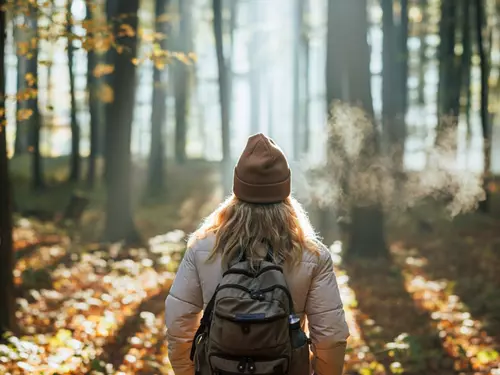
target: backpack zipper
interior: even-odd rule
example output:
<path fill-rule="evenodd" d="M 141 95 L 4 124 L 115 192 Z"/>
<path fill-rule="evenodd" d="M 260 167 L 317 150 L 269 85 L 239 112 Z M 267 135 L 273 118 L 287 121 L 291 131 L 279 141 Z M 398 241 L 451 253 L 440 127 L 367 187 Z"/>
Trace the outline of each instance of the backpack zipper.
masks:
<path fill-rule="evenodd" d="M 284 318 L 287 317 L 287 313 L 276 315 L 271 317 L 256 319 L 248 320 L 244 320 L 226 316 L 221 314 L 216 311 L 215 314 L 218 317 L 222 319 L 238 323 L 264 323 L 276 321 Z"/>
<path fill-rule="evenodd" d="M 293 300 L 290 291 L 285 287 L 281 285 L 275 285 L 270 287 L 266 288 L 260 290 L 261 293 L 265 293 L 271 291 L 275 289 L 280 289 L 284 291 L 287 296 L 289 300 L 289 305 L 290 311 L 294 311 L 293 306 Z M 252 294 L 251 290 L 247 288 L 237 284 L 227 284 L 220 286 L 216 291 L 216 293 L 223 289 L 230 288 L 234 288 L 239 289 L 248 293 L 248 294 Z"/>
<path fill-rule="evenodd" d="M 271 357 L 255 356 L 242 356 L 232 355 L 224 353 L 218 352 L 217 352 L 210 354 L 210 358 L 211 357 L 215 356 L 226 360 L 236 361 L 240 361 L 242 358 L 247 359 L 249 358 L 256 362 L 270 362 L 275 361 L 279 359 L 288 359 L 288 356 L 283 355 L 270 358 Z"/>
<path fill-rule="evenodd" d="M 229 274 L 241 274 L 252 278 L 256 278 L 264 273 L 269 271 L 276 270 L 282 273 L 283 273 L 283 269 L 280 267 L 276 265 L 271 265 L 273 266 L 267 266 L 263 268 L 260 270 L 255 274 L 243 269 L 240 269 L 236 268 L 230 269 L 225 272 L 224 271 L 223 277 Z"/>

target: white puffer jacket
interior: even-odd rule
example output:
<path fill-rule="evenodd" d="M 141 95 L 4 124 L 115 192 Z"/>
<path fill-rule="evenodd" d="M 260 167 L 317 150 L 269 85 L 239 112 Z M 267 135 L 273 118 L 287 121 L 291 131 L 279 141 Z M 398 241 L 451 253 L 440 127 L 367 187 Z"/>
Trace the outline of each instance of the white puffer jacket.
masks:
<path fill-rule="evenodd" d="M 285 277 L 293 299 L 295 310 L 300 316 L 306 330 L 309 334 L 312 341 L 312 355 L 313 371 L 318 375 L 342 375 L 346 343 L 349 334 L 330 253 L 327 248 L 321 248 L 319 256 L 305 250 L 302 261 L 295 269 L 284 269 Z M 176 375 L 194 375 L 194 368 L 189 356 L 193 337 L 199 325 L 203 310 L 211 298 L 222 276 L 222 268 L 220 259 L 209 263 L 205 262 L 214 244 L 215 236 L 209 236 L 198 241 L 186 251 L 166 301 L 166 320 L 169 358 Z"/>

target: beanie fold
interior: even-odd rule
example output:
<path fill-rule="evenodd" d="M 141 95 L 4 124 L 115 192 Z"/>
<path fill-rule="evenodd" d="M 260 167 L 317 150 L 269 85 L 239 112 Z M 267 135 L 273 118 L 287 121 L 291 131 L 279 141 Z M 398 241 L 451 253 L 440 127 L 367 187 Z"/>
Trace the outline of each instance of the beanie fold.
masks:
<path fill-rule="evenodd" d="M 259 203 L 266 204 L 282 202 L 284 200 L 291 194 L 291 172 L 289 171 L 288 177 L 282 181 L 270 184 L 252 184 L 244 181 L 238 177 L 236 168 L 234 172 L 233 193 L 241 200 L 250 203 Z"/>

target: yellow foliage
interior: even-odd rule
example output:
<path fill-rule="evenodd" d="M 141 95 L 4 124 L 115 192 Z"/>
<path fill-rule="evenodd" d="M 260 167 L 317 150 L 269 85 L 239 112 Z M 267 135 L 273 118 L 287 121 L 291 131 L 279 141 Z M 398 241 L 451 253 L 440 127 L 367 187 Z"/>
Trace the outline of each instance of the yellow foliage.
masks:
<path fill-rule="evenodd" d="M 31 109 L 21 109 L 19 110 L 18 110 L 16 115 L 17 121 L 24 121 L 29 119 L 33 114 L 33 110 Z"/>
<path fill-rule="evenodd" d="M 37 96 L 37 90 L 32 88 L 26 88 L 28 89 L 21 90 L 16 93 L 15 98 L 18 101 L 22 101 L 31 99 L 35 99 Z"/>
<path fill-rule="evenodd" d="M 114 69 L 114 65 L 108 64 L 97 64 L 93 71 L 93 73 L 94 77 L 99 78 L 109 74 L 113 73 Z"/>
<path fill-rule="evenodd" d="M 18 42 L 17 44 L 18 50 L 18 54 L 23 56 L 27 54 L 29 51 L 29 43 L 27 42 Z"/>
<path fill-rule="evenodd" d="M 119 29 L 118 33 L 117 33 L 119 37 L 123 37 L 124 36 L 129 37 L 133 37 L 136 35 L 135 31 L 132 26 L 131 26 L 127 24 L 122 24 Z"/>
<path fill-rule="evenodd" d="M 29 87 L 33 87 L 36 82 L 36 79 L 32 73 L 27 73 L 25 76 L 26 83 L 27 83 Z"/>

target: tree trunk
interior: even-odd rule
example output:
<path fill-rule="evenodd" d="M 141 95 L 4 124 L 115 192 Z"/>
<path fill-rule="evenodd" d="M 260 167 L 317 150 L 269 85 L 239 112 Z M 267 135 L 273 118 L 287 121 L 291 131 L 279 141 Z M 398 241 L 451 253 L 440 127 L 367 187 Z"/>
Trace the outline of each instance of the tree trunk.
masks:
<path fill-rule="evenodd" d="M 90 118 L 90 151 L 88 159 L 87 183 L 90 188 L 94 187 L 96 175 L 96 163 L 99 150 L 99 131 L 100 127 L 99 114 L 99 104 L 96 96 L 97 84 L 97 79 L 94 77 L 93 72 L 97 64 L 97 57 L 95 52 L 91 49 L 87 53 L 87 74 L 88 96 L 88 102 Z M 86 8 L 86 18 L 89 22 L 93 20 L 92 8 L 88 2 Z M 92 36 L 92 31 L 90 31 L 88 36 Z"/>
<path fill-rule="evenodd" d="M 108 162 L 106 180 L 107 194 L 105 232 L 104 233 L 105 239 L 113 242 L 124 240 L 130 243 L 139 242 L 139 237 L 133 220 L 131 202 L 131 152 L 130 148 L 132 124 L 135 104 L 136 76 L 136 68 L 132 61 L 137 54 L 137 32 L 132 36 L 117 36 L 117 43 L 124 47 L 124 53 L 116 54 L 115 59 L 115 68 L 111 78 L 115 95 L 115 99 L 111 106 L 112 116 L 107 119 L 109 130 L 107 135 L 112 135 L 112 142 L 106 142 L 109 149 L 107 153 Z M 121 21 L 131 26 L 133 30 L 138 31 L 138 18 L 139 0 L 119 1 L 118 10 Z M 118 35 L 120 25 L 116 25 L 114 35 Z"/>
<path fill-rule="evenodd" d="M 115 115 L 114 111 L 115 109 L 114 103 L 107 103 L 103 105 L 105 114 L 104 119 L 105 126 L 104 133 L 104 148 L 103 153 L 105 162 L 104 165 L 104 179 L 106 180 L 108 176 L 109 168 L 108 168 L 111 150 L 114 136 L 111 127 L 111 120 Z M 107 22 L 113 24 L 117 22 L 119 2 L 119 0 L 106 0 L 106 14 Z M 115 48 L 111 47 L 106 53 L 105 58 L 106 64 L 116 67 L 117 52 Z M 114 90 L 113 82 L 114 78 L 113 74 L 105 75 L 104 83 L 110 86 Z M 116 99 L 116 92 L 113 92 L 114 100 Z"/>
<path fill-rule="evenodd" d="M 80 130 L 77 119 L 75 91 L 75 82 L 73 65 L 74 59 L 74 52 L 72 27 L 73 19 L 71 11 L 72 0 L 67 0 L 67 39 L 68 47 L 67 51 L 70 88 L 70 102 L 71 100 L 70 115 L 72 139 L 70 171 L 70 181 L 75 182 L 80 179 Z"/>
<path fill-rule="evenodd" d="M 419 55 L 418 74 L 419 78 L 418 91 L 418 102 L 421 106 L 425 104 L 425 96 L 424 92 L 425 88 L 425 75 L 427 63 L 426 49 L 427 43 L 426 44 L 427 28 L 427 0 L 420 0 L 419 3 L 422 14 L 422 18 L 419 24 L 420 40 Z"/>
<path fill-rule="evenodd" d="M 224 195 L 229 194 L 231 186 L 230 175 L 230 165 L 231 161 L 230 148 L 230 135 L 229 112 L 229 87 L 228 72 L 224 55 L 223 42 L 223 32 L 222 7 L 221 0 L 213 0 L 213 25 L 216 47 L 216 52 L 218 65 L 219 94 L 221 117 L 222 156 L 222 164 L 221 162 L 223 189 Z"/>
<path fill-rule="evenodd" d="M 305 101 L 303 118 L 304 124 L 303 126 L 304 130 L 302 146 L 302 153 L 307 154 L 309 153 L 310 143 L 310 126 L 309 117 L 310 95 L 310 81 L 309 77 L 310 71 L 310 51 L 309 30 L 305 30 L 302 34 L 302 41 L 304 48 L 304 81 Z M 310 8 L 310 4 L 309 0 L 305 0 L 304 9 L 304 17 L 309 19 Z M 303 25 L 309 29 L 308 25 Z"/>
<path fill-rule="evenodd" d="M 382 7 L 383 15 L 382 19 L 383 25 L 383 46 L 382 57 L 383 61 L 382 80 L 382 113 L 384 132 L 383 130 L 382 145 L 385 153 L 392 154 L 390 147 L 394 147 L 396 140 L 395 133 L 396 123 L 396 94 L 395 96 L 397 78 L 395 74 L 396 68 L 396 57 L 395 30 L 393 8 L 393 0 L 382 0 Z"/>
<path fill-rule="evenodd" d="M 0 114 L 0 185 L 2 189 L 2 194 L 0 194 L 0 303 L 0 338 L 5 331 L 16 331 L 14 286 L 13 277 L 13 260 L 12 217 L 11 194 L 9 176 L 7 148 L 5 125 L 6 125 L 5 113 Z M 5 92 L 5 35 L 6 31 L 5 0 L 0 0 L 0 29 L 1 33 L 0 44 L 0 86 Z M 1 108 L 5 108 L 4 98 L 0 98 L 0 104 Z"/>
<path fill-rule="evenodd" d="M 461 64 L 463 68 L 463 85 L 461 93 L 465 94 L 465 110 L 467 130 L 467 144 L 466 151 L 468 154 L 469 144 L 472 137 L 470 120 L 471 100 L 471 74 L 472 60 L 471 62 L 472 54 L 471 31 L 471 14 L 473 14 L 471 5 L 469 0 L 463 0 L 461 5 L 463 10 L 462 17 L 462 41 L 463 51 Z"/>
<path fill-rule="evenodd" d="M 399 89 L 400 87 L 400 101 L 398 111 L 398 116 L 401 116 L 401 123 L 404 134 L 406 134 L 405 117 L 408 105 L 408 44 L 409 22 L 409 17 L 408 0 L 400 0 L 401 8 L 401 14 L 399 32 L 400 38 L 399 38 L 398 69 L 400 76 Z"/>
<path fill-rule="evenodd" d="M 303 86 L 303 79 L 309 72 L 303 72 L 304 45 L 302 36 L 304 32 L 304 12 L 305 8 L 304 0 L 295 0 L 294 9 L 294 16 L 293 29 L 295 42 L 294 44 L 293 69 L 294 73 L 293 80 L 293 149 L 293 158 L 298 161 L 301 156 L 301 140 L 303 136 L 302 111 L 301 95 L 304 91 Z"/>
<path fill-rule="evenodd" d="M 164 190 L 165 186 L 164 175 L 164 166 L 165 150 L 164 133 L 167 117 L 167 108 L 166 104 L 167 92 L 167 87 L 166 70 L 155 66 L 153 74 L 153 99 L 151 131 L 151 137 L 148 173 L 148 192 L 151 194 L 156 194 Z M 161 50 L 167 50 L 167 45 L 166 41 L 170 32 L 169 22 L 161 21 L 161 16 L 168 12 L 168 8 L 170 4 L 170 0 L 156 0 L 156 6 L 155 10 L 156 22 L 155 26 L 157 33 L 165 34 L 166 37 L 161 40 L 160 44 Z"/>
<path fill-rule="evenodd" d="M 477 43 L 480 60 L 481 82 L 481 102 L 480 106 L 481 120 L 483 139 L 483 161 L 484 165 L 483 176 L 484 190 L 486 194 L 486 199 L 480 202 L 479 207 L 482 212 L 490 212 L 490 193 L 488 188 L 488 184 L 490 179 L 491 167 L 491 127 L 489 122 L 488 107 L 488 102 L 489 90 L 488 86 L 489 70 L 489 65 L 488 58 L 485 51 L 483 39 L 483 26 L 485 23 L 484 6 L 482 0 L 475 0 L 476 30 Z"/>
<path fill-rule="evenodd" d="M 250 114 L 250 133 L 255 134 L 259 132 L 261 128 L 260 120 L 261 108 L 261 94 L 260 96 L 261 79 L 262 55 L 263 57 L 260 24 L 259 9 L 260 5 L 255 2 L 251 2 L 251 14 L 253 22 L 258 25 L 253 32 L 249 45 L 250 72 L 249 76 L 250 80 L 250 99 L 251 103 Z"/>
<path fill-rule="evenodd" d="M 337 28 L 341 42 L 352 48 L 343 48 L 345 61 L 341 65 L 342 69 L 340 73 L 347 81 L 347 90 L 341 88 L 348 102 L 354 105 L 361 106 L 372 123 L 368 134 L 364 134 L 364 140 L 360 154 L 355 161 L 355 165 L 349 166 L 345 169 L 350 174 L 349 185 L 344 180 L 343 185 L 348 187 L 346 193 L 351 195 L 361 186 L 356 181 L 361 173 L 368 171 L 370 167 L 379 156 L 380 151 L 373 116 L 373 109 L 370 79 L 370 51 L 367 40 L 368 25 L 366 0 L 344 2 L 338 1 L 335 7 L 329 11 L 329 15 L 342 14 L 342 18 L 349 21 L 337 23 L 330 20 L 331 29 Z M 384 226 L 384 217 L 381 206 L 380 201 L 367 200 L 363 202 L 351 198 L 350 216 L 351 222 L 349 229 L 346 256 L 351 257 L 388 257 L 388 251 L 385 239 Z M 380 178 L 375 175 L 371 180 L 380 185 Z M 327 56 L 333 54 L 336 49 L 327 51 Z M 331 40 L 328 45 L 331 49 Z M 330 26 L 328 31 L 330 35 Z"/>
<path fill-rule="evenodd" d="M 38 10 L 34 7 L 30 7 L 30 15 L 31 29 L 34 34 L 36 41 L 29 64 L 29 73 L 31 73 L 35 79 L 31 87 L 36 91 L 37 95 L 32 99 L 28 100 L 27 107 L 32 110 L 32 114 L 29 120 L 31 125 L 32 143 L 32 188 L 35 190 L 39 190 L 43 188 L 45 184 L 44 182 L 42 164 L 42 159 L 40 151 L 40 136 L 42 124 L 42 120 L 40 115 L 38 101 Z"/>
<path fill-rule="evenodd" d="M 407 43 L 408 22 L 407 17 L 403 14 L 408 11 L 406 7 L 402 7 L 401 12 L 401 20 L 399 33 L 396 32 L 396 28 L 394 23 L 393 0 L 382 0 L 383 18 L 383 69 L 382 73 L 383 79 L 382 93 L 383 103 L 382 111 L 384 131 L 383 134 L 383 152 L 391 156 L 393 171 L 396 184 L 400 185 L 404 168 L 403 163 L 405 140 L 405 99 L 407 88 L 407 61 L 406 57 L 407 53 L 406 43 Z M 401 42 L 398 48 L 398 34 Z M 400 191 L 399 186 L 397 191 Z"/>
<path fill-rule="evenodd" d="M 183 163 L 186 159 L 187 123 L 191 80 L 191 67 L 184 63 L 180 62 L 175 62 L 176 79 L 175 80 L 175 116 L 176 120 L 175 131 L 175 158 L 178 163 Z M 191 52 L 192 38 L 192 0 L 179 0 L 179 7 L 180 18 L 179 31 L 177 36 L 178 50 L 185 53 Z"/>
<path fill-rule="evenodd" d="M 226 59 L 226 65 L 228 74 L 227 78 L 228 92 L 228 106 L 229 104 L 228 113 L 229 124 L 230 123 L 233 115 L 233 104 L 231 99 L 233 96 L 233 83 L 234 79 L 233 68 L 233 61 L 232 57 L 234 54 L 234 32 L 236 28 L 237 24 L 238 10 L 238 0 L 234 0 L 232 1 L 226 2 L 226 7 L 229 14 L 229 38 L 230 42 L 229 51 L 229 55 Z"/>
<path fill-rule="evenodd" d="M 349 2 L 349 6 L 353 8 L 351 21 L 346 24 L 353 29 L 347 34 L 351 36 L 352 45 L 358 47 L 350 50 L 349 72 L 350 82 L 350 99 L 352 103 L 361 103 L 364 109 L 374 122 L 370 77 L 370 51 L 367 41 L 368 24 L 366 0 L 355 2 Z M 384 216 L 379 202 L 370 202 L 364 206 L 359 205 L 356 201 L 352 211 L 348 253 L 355 256 L 380 257 L 388 257 L 388 250 L 385 239 L 384 226 Z M 373 122 L 373 135 L 366 138 L 366 144 L 360 156 L 361 171 L 378 157 L 380 152 L 377 137 L 377 132 Z M 380 180 L 376 181 L 380 184 Z"/>
<path fill-rule="evenodd" d="M 457 62 L 454 50 L 455 46 L 455 38 L 457 5 L 455 0 L 442 0 L 441 7 L 441 19 L 439 32 L 440 34 L 439 59 L 438 107 L 438 124 L 436 134 L 436 145 L 440 145 L 445 147 L 446 151 L 449 151 L 451 158 L 456 155 L 457 148 L 456 133 L 457 129 L 459 110 L 459 105 L 461 81 L 462 77 L 460 64 Z"/>
<path fill-rule="evenodd" d="M 348 67 L 345 53 L 338 53 L 338 51 L 344 51 L 350 48 L 347 44 L 345 34 L 347 29 L 346 20 L 342 13 L 346 3 L 342 0 L 333 0 L 328 2 L 326 61 L 326 85 L 327 117 L 330 121 L 331 116 L 331 112 L 336 106 L 338 101 L 345 101 L 349 99 L 349 84 L 347 75 Z M 349 190 L 348 181 L 349 162 L 344 152 L 344 145 L 335 138 L 330 136 L 328 140 L 327 157 L 327 167 L 329 171 L 338 174 L 338 183 L 343 193 L 347 195 Z M 330 228 L 333 221 L 332 217 L 343 217 L 350 210 L 341 200 L 337 200 L 326 207 L 317 207 L 320 212 L 319 219 L 321 228 Z M 327 237 L 335 231 L 331 229 L 328 230 L 324 229 L 323 236 Z"/>
<path fill-rule="evenodd" d="M 342 0 L 333 0 L 328 2 L 327 48 L 326 65 L 326 96 L 328 109 L 335 100 L 340 100 L 347 99 L 348 93 L 348 88 L 345 84 L 345 77 L 343 73 L 347 69 L 345 59 L 345 55 L 337 52 L 342 51 L 345 46 L 345 42 L 342 36 L 342 30 L 345 26 L 344 25 L 345 18 L 337 11 L 343 7 Z"/>
<path fill-rule="evenodd" d="M 17 156 L 27 153 L 29 145 L 26 126 L 26 122 L 21 120 L 16 119 L 16 132 L 14 148 L 14 155 Z M 25 77 L 27 72 L 27 58 L 18 51 L 16 52 L 17 57 L 17 93 L 19 93 L 26 89 L 26 81 Z M 14 20 L 14 42 L 17 43 L 26 40 L 26 34 L 22 28 L 17 26 Z M 16 112 L 26 108 L 25 100 L 18 100 L 16 102 Z"/>

